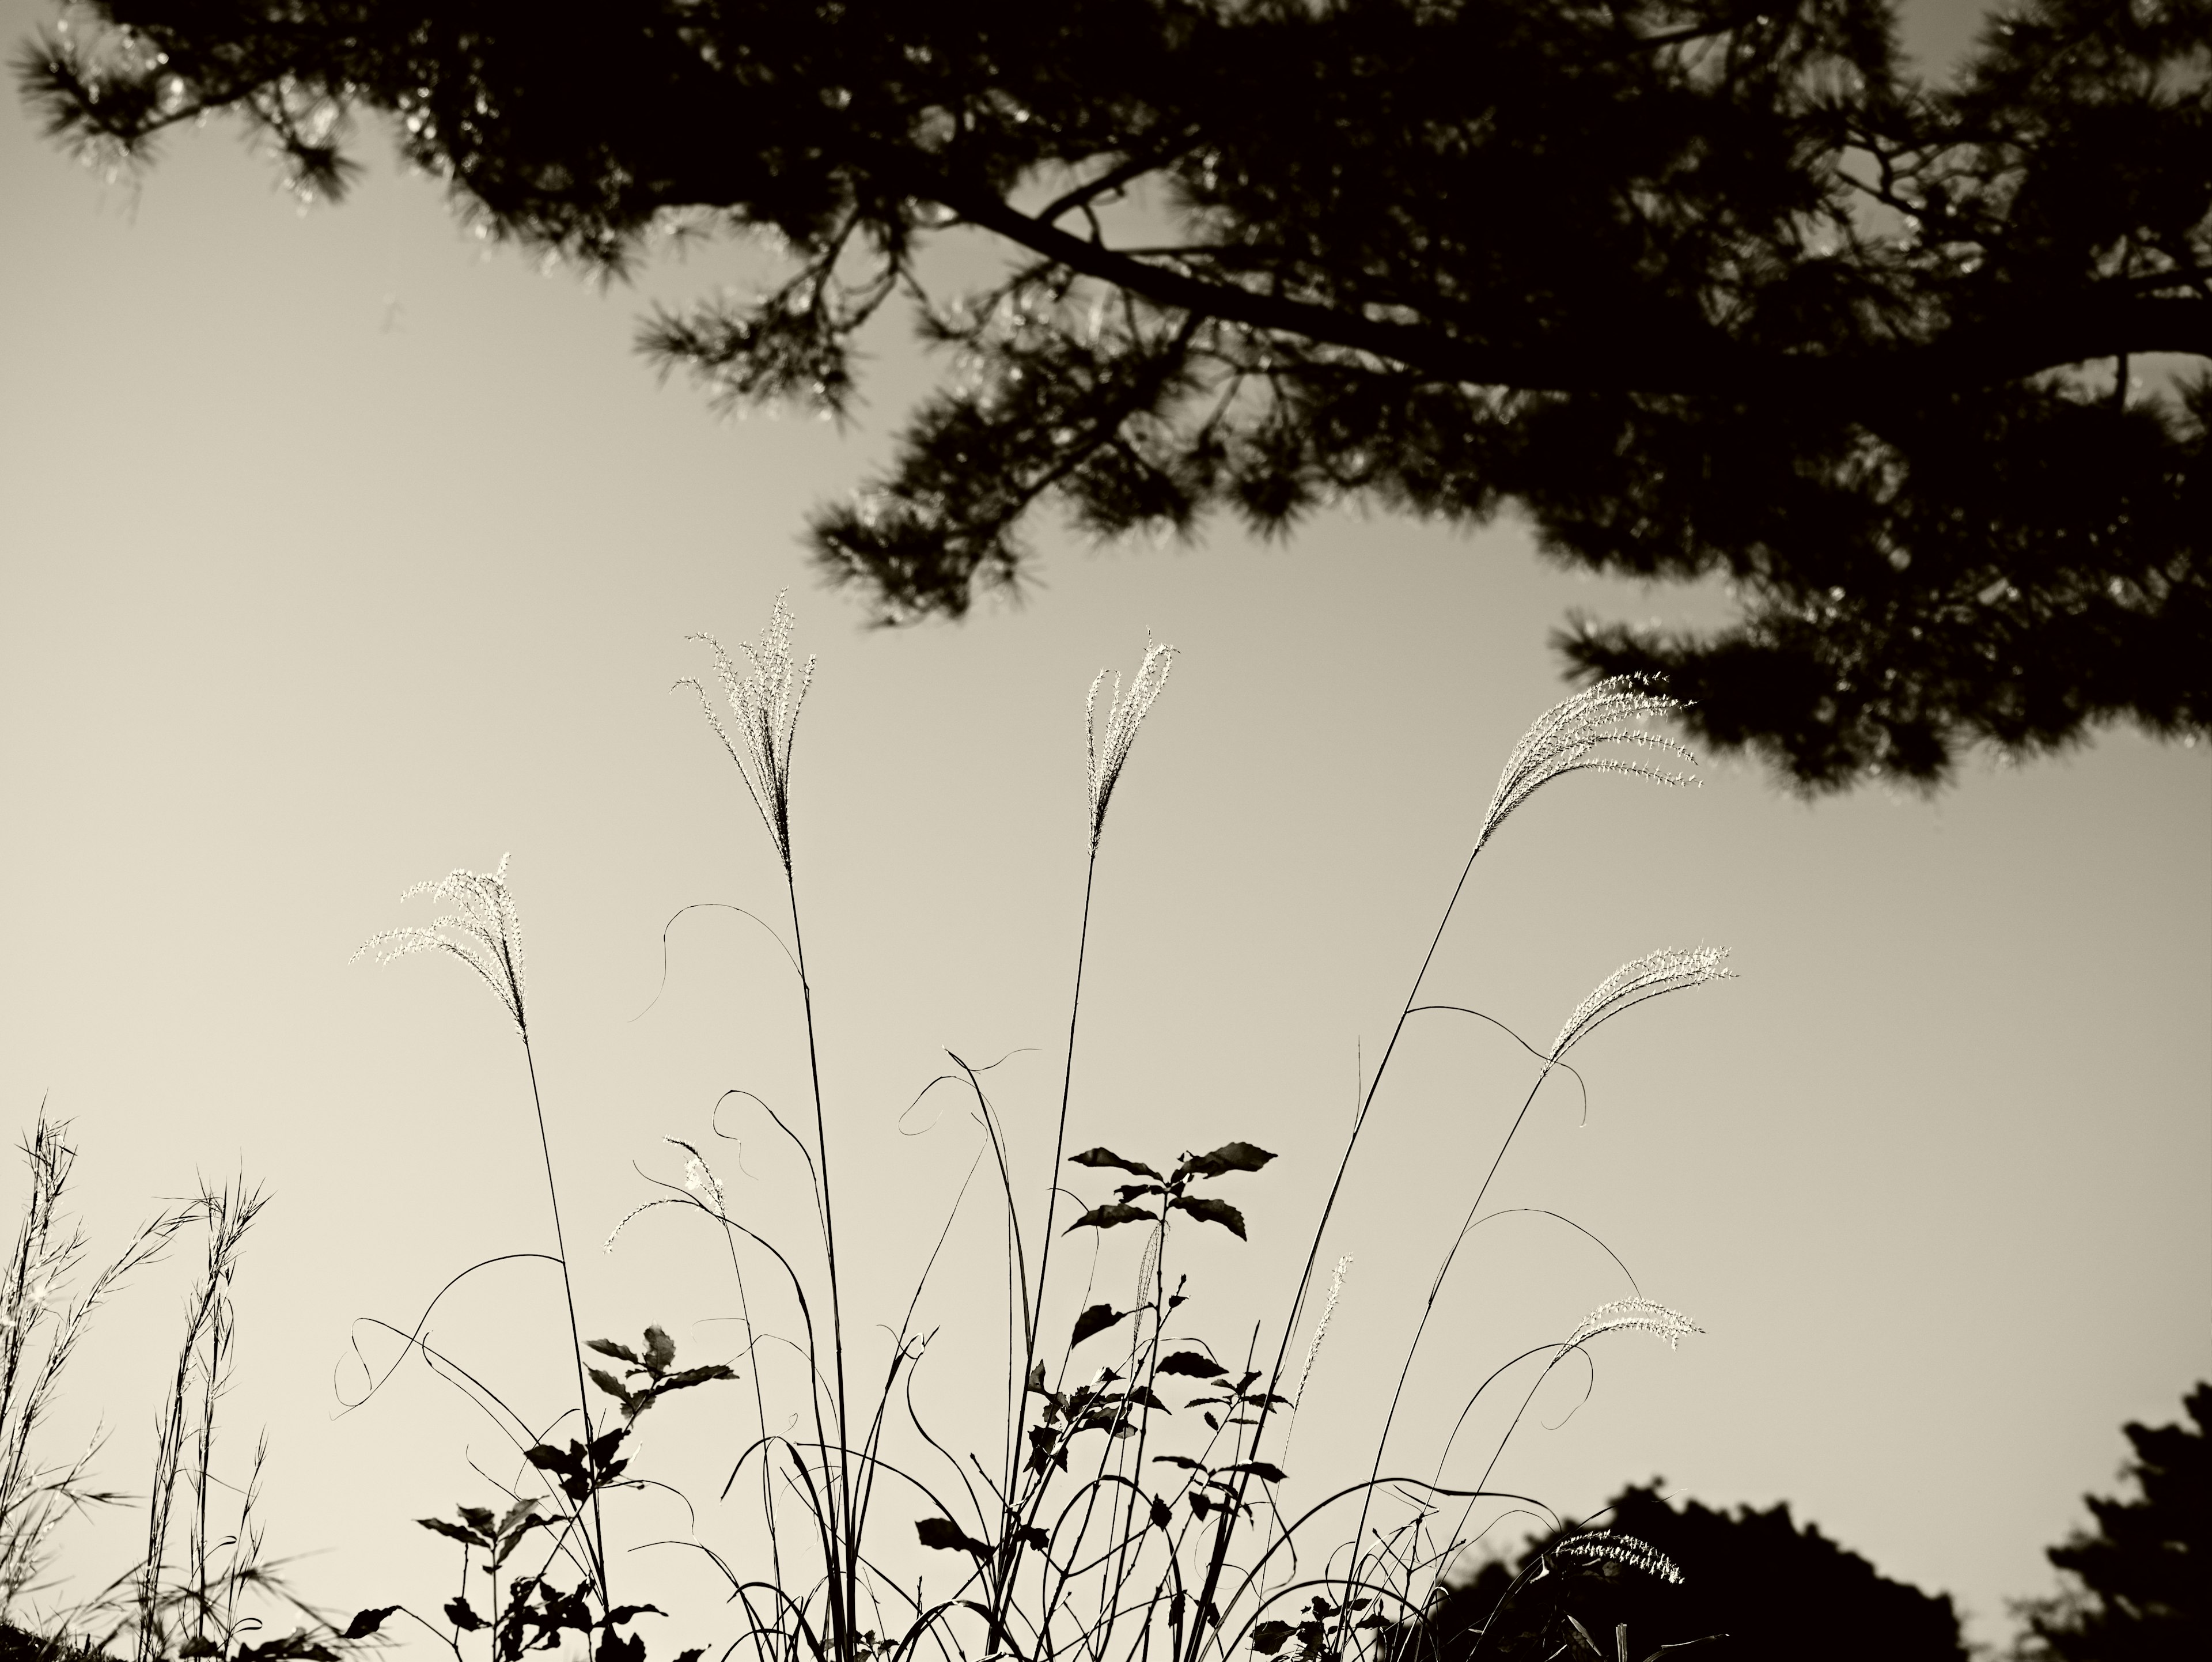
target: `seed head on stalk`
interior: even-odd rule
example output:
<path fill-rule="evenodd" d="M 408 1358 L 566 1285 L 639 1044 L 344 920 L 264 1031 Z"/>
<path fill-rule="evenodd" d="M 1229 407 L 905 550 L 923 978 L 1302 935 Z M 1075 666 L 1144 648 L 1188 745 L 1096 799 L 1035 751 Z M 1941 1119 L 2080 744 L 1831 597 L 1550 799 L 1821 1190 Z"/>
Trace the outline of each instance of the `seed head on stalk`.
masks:
<path fill-rule="evenodd" d="M 1736 976 L 1723 964 L 1728 949 L 1707 947 L 1692 949 L 1665 948 L 1626 963 L 1607 977 L 1579 1004 L 1559 1032 L 1550 1054 L 1554 1062 L 1598 1026 L 1649 998 Z"/>
<path fill-rule="evenodd" d="M 788 874 L 792 868 L 789 823 L 789 780 L 796 722 L 817 662 L 811 654 L 802 669 L 794 669 L 791 644 L 793 618 L 783 593 L 778 594 L 768 627 L 760 642 L 739 646 L 751 667 L 744 674 L 714 636 L 698 633 L 685 638 L 707 642 L 712 649 L 737 733 L 734 738 L 696 678 L 684 678 L 674 685 L 690 687 L 699 697 L 703 714 L 737 765 Z"/>
<path fill-rule="evenodd" d="M 1690 773 L 1663 770 L 1605 748 L 1614 746 L 1641 746 L 1668 752 L 1694 764 L 1695 755 L 1676 740 L 1644 726 L 1646 718 L 1684 709 L 1684 702 L 1666 694 L 1654 679 L 1630 674 L 1603 679 L 1564 700 L 1540 716 L 1516 746 L 1502 773 L 1476 842 L 1477 852 L 1512 813 L 1546 783 L 1575 771 L 1601 770 L 1644 778 L 1668 786 L 1697 783 Z"/>
<path fill-rule="evenodd" d="M 504 878 L 509 857 L 504 854 L 494 873 L 486 874 L 457 868 L 441 879 L 417 883 L 403 893 L 402 902 L 423 893 L 456 910 L 434 920 L 430 928 L 408 927 L 381 932 L 363 943 L 353 956 L 374 953 L 380 965 L 420 951 L 444 951 L 460 959 L 481 977 L 498 998 L 519 1031 L 526 1038 L 524 963 L 516 912 Z"/>
<path fill-rule="evenodd" d="M 1096 709 L 1097 696 L 1109 673 L 1103 669 L 1093 681 L 1086 703 L 1086 734 L 1088 753 L 1091 848 L 1096 853 L 1111 795 L 1141 723 L 1168 679 L 1176 649 L 1170 645 L 1149 643 L 1125 697 L 1119 674 L 1115 672 L 1103 734 L 1099 729 Z"/>

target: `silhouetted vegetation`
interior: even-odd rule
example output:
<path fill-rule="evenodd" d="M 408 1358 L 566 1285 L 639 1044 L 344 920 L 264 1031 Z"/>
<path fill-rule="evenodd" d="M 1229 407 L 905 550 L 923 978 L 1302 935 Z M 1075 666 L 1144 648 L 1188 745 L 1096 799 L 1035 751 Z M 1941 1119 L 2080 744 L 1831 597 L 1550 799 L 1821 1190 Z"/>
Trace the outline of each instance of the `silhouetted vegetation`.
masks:
<path fill-rule="evenodd" d="M 2131 1422 L 2124 1428 L 2135 1454 L 2124 1472 L 2139 1491 L 2135 1499 L 2084 1496 L 2098 1527 L 2047 1551 L 2069 1584 L 2060 1595 L 2023 1606 L 2030 1628 L 2021 1649 L 2023 1656 L 2055 1662 L 2146 1662 L 2212 1653 L 2212 1457 L 2208 1457 L 2207 1430 L 2212 1428 L 2212 1384 L 2200 1382 L 2184 1401 L 2189 1420 L 2154 1428 Z"/>
<path fill-rule="evenodd" d="M 1407 1656 L 1455 1662 L 1540 1662 L 1558 1657 L 1640 1662 L 1665 1646 L 1698 1644 L 1698 1656 L 1718 1662 L 1785 1659 L 1796 1662 L 1965 1662 L 1967 1653 L 1951 1599 L 1881 1576 L 1872 1565 L 1809 1525 L 1797 1526 L 1787 1505 L 1725 1513 L 1691 1501 L 1672 1506 L 1654 1484 L 1626 1488 L 1590 1525 L 1646 1543 L 1680 1569 L 1679 1580 L 1573 1543 L 1593 1538 L 1584 1529 L 1553 1531 L 1510 1561 L 1492 1560 L 1438 1603 Z"/>
<path fill-rule="evenodd" d="M 344 149 L 356 113 L 389 116 L 406 159 L 447 182 L 460 211 L 495 234 L 617 272 L 652 234 L 767 231 L 791 259 L 774 291 L 654 317 L 641 340 L 657 363 L 694 371 L 720 403 L 850 407 L 856 333 L 896 295 L 958 368 L 911 417 L 890 474 L 814 517 L 817 558 L 889 619 L 956 613 L 1024 573 L 1024 522 L 1048 498 L 1091 533 L 1192 529 L 1215 510 L 1273 534 L 1345 497 L 1468 526 L 1516 503 L 1563 563 L 1668 581 L 1725 578 L 1741 615 L 1729 628 L 1681 635 L 1577 618 L 1559 645 L 1579 674 L 1663 671 L 1709 740 L 1765 752 L 1805 788 L 1835 788 L 1875 771 L 1930 782 L 1975 740 L 2028 754 L 2116 719 L 2191 734 L 2212 723 L 2212 586 L 2204 557 L 2212 378 L 2144 371 L 2144 354 L 2212 357 L 2212 0 L 2020 0 L 1946 86 L 1924 85 L 1899 59 L 1893 0 L 992 0 L 641 2 L 602 28 L 516 0 L 363 5 L 357 0 L 108 0 L 27 52 L 25 84 L 55 134 L 104 163 L 142 156 L 167 128 L 228 113 L 269 140 L 301 189 L 335 197 L 356 167 Z M 954 227 L 994 233 L 1012 256 L 1003 282 L 964 296 L 929 291 L 923 251 Z"/>

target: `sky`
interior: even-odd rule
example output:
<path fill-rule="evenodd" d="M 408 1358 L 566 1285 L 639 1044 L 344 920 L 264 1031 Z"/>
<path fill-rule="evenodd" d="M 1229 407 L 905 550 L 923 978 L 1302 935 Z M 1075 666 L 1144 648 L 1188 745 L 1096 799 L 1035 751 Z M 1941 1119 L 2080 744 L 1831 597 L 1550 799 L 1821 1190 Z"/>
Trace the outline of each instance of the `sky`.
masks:
<path fill-rule="evenodd" d="M 587 1337 L 666 1325 L 688 1363 L 735 1353 L 717 1246 L 664 1213 L 596 1245 L 684 1159 L 664 1138 L 706 1143 L 764 1232 L 804 1239 L 798 1168 L 722 1091 L 801 1101 L 804 1037 L 776 946 L 720 901 L 787 924 L 770 844 L 680 679 L 711 667 L 695 632 L 754 639 L 784 590 L 818 668 L 801 721 L 793 831 L 856 1332 L 899 1319 L 921 1259 L 955 1217 L 925 1298 L 925 1401 L 957 1426 L 990 1403 L 1005 1288 L 996 1230 L 968 1106 L 929 1085 L 952 1054 L 984 1062 L 1030 1196 L 1048 1162 L 1085 870 L 1084 696 L 1102 666 L 1133 671 L 1149 634 L 1181 652 L 1115 798 L 1099 863 L 1069 1135 L 1152 1161 L 1243 1137 L 1280 1158 L 1220 1189 L 1249 1212 L 1250 1242 L 1179 1234 L 1194 1331 L 1272 1336 L 1362 1076 L 1386 1038 L 1512 742 L 1564 690 L 1545 637 L 1565 614 L 1714 618 L 1715 598 L 1589 580 L 1545 564 L 1510 517 L 1474 533 L 1342 511 L 1273 546 L 1218 523 L 1191 547 L 1091 546 L 1045 523 L 1035 594 L 957 624 L 877 632 L 811 573 L 797 537 L 806 510 L 866 478 L 938 367 L 887 326 L 849 429 L 798 418 L 719 422 L 681 381 L 659 385 L 629 344 L 644 308 L 774 271 L 761 249 L 665 257 L 609 293 L 475 240 L 370 137 L 355 198 L 305 213 L 228 129 L 181 135 L 141 181 L 106 182 L 46 149 L 12 101 L 0 119 L 0 1102 L 21 1135 L 46 1104 L 82 1150 L 76 1202 L 98 1252 L 161 1202 L 241 1172 L 270 1194 L 234 1284 L 241 1349 L 217 1463 L 235 1473 L 265 1427 L 264 1527 L 304 1593 L 334 1608 L 443 1597 L 450 1552 L 410 1520 L 486 1498 L 487 1425 L 417 1367 L 343 1412 L 395 1349 L 364 1318 L 410 1325 L 449 1277 L 482 1258 L 549 1247 L 546 1197 L 522 1056 L 485 991 L 449 960 L 355 961 L 370 934 L 428 918 L 409 884 L 513 856 L 544 1102 Z M 1580 1052 L 1589 1096 L 1547 1087 L 1491 1202 L 1566 1213 L 1705 1330 L 1673 1352 L 1636 1334 L 1607 1341 L 1589 1396 L 1560 1380 L 1509 1446 L 1497 1479 L 1579 1516 L 1632 1481 L 1718 1506 L 1789 1504 L 1885 1573 L 1956 1597 L 1979 1640 L 2006 1635 L 2005 1600 L 2051 1589 L 2042 1555 L 2115 1480 L 2125 1420 L 2168 1422 L 2212 1354 L 2212 754 L 2115 730 L 2065 757 L 2012 768 L 1980 758 L 1933 799 L 1870 788 L 1808 806 L 1746 762 L 1707 758 L 1694 791 L 1579 777 L 1547 790 L 1484 853 L 1425 987 L 1543 1040 L 1618 963 L 1661 945 L 1725 945 L 1740 978 L 1639 1011 Z M 1419 1028 L 1394 1061 L 1323 1258 L 1353 1257 L 1298 1430 L 1294 1482 L 1365 1466 L 1379 1403 L 1434 1267 L 1530 1079 L 1510 1042 L 1471 1025 Z M 1525 1212 L 1476 1232 L 1445 1288 L 1392 1449 L 1430 1458 L 1474 1379 L 1629 1288 L 1584 1237 Z M 102 1477 L 141 1488 L 192 1263 L 183 1247 L 106 1311 L 49 1428 L 58 1452 L 106 1424 Z M 558 1288 L 534 1267 L 477 1274 L 439 1306 L 434 1336 L 544 1419 L 562 1406 Z M 690 1490 L 702 1539 L 738 1428 L 701 1392 L 642 1429 L 640 1464 Z M 59 1566 L 80 1595 L 128 1565 L 134 1520 L 71 1525 Z M 1109 1292 L 1133 1270 L 1132 1242 L 1066 1257 Z M 694 1526 L 659 1498 L 623 1523 L 637 1541 Z M 1962 37 L 1948 9 L 1914 21 L 1931 57 Z M 44 9 L 3 0 L 0 34 L 20 40 Z"/>

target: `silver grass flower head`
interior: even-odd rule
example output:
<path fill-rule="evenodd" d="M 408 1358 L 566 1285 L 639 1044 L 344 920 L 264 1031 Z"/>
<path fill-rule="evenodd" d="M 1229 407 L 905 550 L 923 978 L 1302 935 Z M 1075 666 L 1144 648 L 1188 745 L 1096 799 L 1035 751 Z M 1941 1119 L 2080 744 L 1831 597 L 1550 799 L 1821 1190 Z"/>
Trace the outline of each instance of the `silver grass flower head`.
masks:
<path fill-rule="evenodd" d="M 1644 725 L 1650 717 L 1686 709 L 1686 703 L 1668 695 L 1656 678 L 1631 675 L 1604 679 L 1548 709 L 1528 731 L 1515 747 L 1502 773 L 1477 839 L 1478 851 L 1515 811 L 1546 784 L 1571 773 L 1597 770 L 1648 779 L 1668 786 L 1697 783 L 1693 775 L 1664 770 L 1608 747 L 1628 746 L 1667 752 L 1694 765 L 1696 756 L 1677 740 Z"/>
<path fill-rule="evenodd" d="M 1086 736 L 1088 754 L 1091 846 L 1095 854 L 1112 794 L 1142 721 L 1168 681 L 1176 648 L 1149 642 L 1125 697 L 1119 673 L 1115 673 L 1103 733 L 1099 730 L 1096 697 L 1109 673 L 1103 669 L 1092 683 L 1086 703 Z"/>
<path fill-rule="evenodd" d="M 422 951 L 445 952 L 461 960 L 477 974 L 498 998 L 519 1032 L 526 1038 L 526 982 L 518 918 L 505 879 L 509 856 L 504 854 L 495 871 L 487 874 L 457 868 L 441 880 L 417 883 L 402 893 L 402 901 L 425 894 L 454 910 L 434 919 L 430 928 L 408 927 L 380 933 L 363 943 L 353 957 L 372 953 L 380 965 Z"/>
<path fill-rule="evenodd" d="M 697 679 L 683 678 L 675 685 L 691 687 L 699 697 L 703 714 L 738 767 L 788 874 L 792 867 L 789 827 L 789 781 L 796 723 L 817 663 L 811 654 L 802 668 L 795 669 L 792 651 L 793 618 L 784 592 L 778 594 L 768 628 L 758 643 L 742 643 L 740 648 L 750 667 L 744 673 L 713 636 L 696 633 L 686 639 L 705 641 L 712 648 L 732 719 L 726 725 Z"/>
<path fill-rule="evenodd" d="M 1324 1306 L 1305 1353 L 1297 1385 L 1292 1396 L 1291 1405 L 1294 1409 L 1302 1402 L 1303 1393 L 1337 1306 L 1347 1270 L 1353 1258 L 1350 1253 L 1340 1257 L 1335 1264 Z"/>
<path fill-rule="evenodd" d="M 1617 1331 L 1645 1331 L 1662 1338 L 1671 1348 L 1676 1348 L 1681 1337 L 1705 1331 L 1681 1312 L 1648 1299 L 1636 1297 L 1607 1303 L 1591 1312 L 1565 1342 L 1563 1348 L 1571 1349 L 1604 1334 Z"/>
<path fill-rule="evenodd" d="M 1649 998 L 1723 979 L 1738 978 L 1722 963 L 1728 954 L 1726 948 L 1700 947 L 1692 949 L 1664 948 L 1625 964 L 1605 980 L 1577 1006 L 1559 1033 L 1550 1054 L 1554 1062 L 1600 1025 Z"/>
<path fill-rule="evenodd" d="M 670 1205 L 696 1205 L 718 1220 L 726 1221 L 724 1189 L 695 1145 L 679 1138 L 667 1137 L 663 1140 L 687 1154 L 681 1193 L 655 1197 L 634 1207 L 619 1220 L 603 1241 L 602 1251 L 611 1254 L 619 1239 L 631 1222 L 647 1211 Z"/>
<path fill-rule="evenodd" d="M 1558 1543 L 1553 1550 L 1571 1556 L 1609 1559 L 1633 1567 L 1668 1583 L 1680 1585 L 1685 1577 L 1678 1565 L 1665 1554 L 1638 1537 L 1618 1531 L 1602 1530 L 1577 1534 Z"/>

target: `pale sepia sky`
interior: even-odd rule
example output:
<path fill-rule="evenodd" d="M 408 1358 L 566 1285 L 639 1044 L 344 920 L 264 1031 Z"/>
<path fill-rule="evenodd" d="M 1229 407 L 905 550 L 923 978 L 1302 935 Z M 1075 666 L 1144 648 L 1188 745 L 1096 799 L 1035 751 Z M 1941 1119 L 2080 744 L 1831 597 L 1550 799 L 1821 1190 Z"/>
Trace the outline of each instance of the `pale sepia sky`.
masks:
<path fill-rule="evenodd" d="M 1102 860 L 1072 1138 L 1152 1160 L 1243 1136 L 1282 1154 L 1241 1187 L 1253 1240 L 1188 1239 L 1192 1324 L 1228 1346 L 1276 1312 L 1343 1128 L 1514 738 L 1562 690 L 1543 637 L 1567 608 L 1668 616 L 1711 600 L 1578 580 L 1540 563 L 1510 519 L 1474 535 L 1341 513 L 1272 548 L 1218 524 L 1195 549 L 1085 548 L 1046 523 L 1036 593 L 957 626 L 867 633 L 851 603 L 817 589 L 795 537 L 807 508 L 864 477 L 930 373 L 896 326 L 883 332 L 854 431 L 798 419 L 718 423 L 684 386 L 659 387 L 627 344 L 643 307 L 768 270 L 763 255 L 715 251 L 605 295 L 473 242 L 373 134 L 356 198 L 303 215 L 227 128 L 182 136 L 141 184 L 105 184 L 46 149 L 13 100 L 0 122 L 0 776 L 7 783 L 0 898 L 0 1104 L 25 1132 L 42 1101 L 76 1123 L 82 1209 L 100 1247 L 155 1202 L 243 1167 L 275 1193 L 237 1282 L 244 1359 L 227 1411 L 234 1458 L 267 1426 L 269 1548 L 332 1607 L 445 1598 L 451 1555 L 410 1519 L 487 1495 L 465 1459 L 495 1454 L 481 1422 L 417 1370 L 338 1418 L 356 1317 L 406 1321 L 476 1258 L 548 1244 L 526 1080 L 495 1005 L 452 963 L 349 963 L 413 881 L 514 855 L 546 1099 L 590 1332 L 667 1324 L 693 1361 L 735 1350 L 711 1242 L 650 1217 L 605 1256 L 595 1244 L 698 1139 L 726 1087 L 796 1104 L 801 1058 L 781 956 L 753 925 L 709 911 L 664 923 L 692 901 L 781 911 L 776 863 L 728 763 L 672 681 L 708 666 L 690 630 L 750 638 L 787 587 L 819 670 L 800 729 L 794 832 L 855 1280 L 854 1325 L 878 1346 L 977 1152 L 976 1128 L 949 1096 L 908 1105 L 952 1051 L 989 1060 L 1017 1151 L 1042 1173 L 1083 873 L 1083 694 L 1100 666 L 1134 667 L 1148 629 L 1183 652 L 1117 796 Z M 1573 1513 L 1646 1477 L 1711 1504 L 1788 1502 L 1888 1574 L 1956 1595 L 1987 1640 L 2124 1455 L 2123 1420 L 2171 1421 L 2212 1348 L 2212 756 L 2123 733 L 2020 770 L 1980 763 L 1932 801 L 1870 790 L 1807 807 L 1742 764 L 1708 761 L 1696 792 L 1577 778 L 1542 794 L 1486 854 L 1429 988 L 1545 1039 L 1604 973 L 1659 944 L 1726 944 L 1741 977 L 1613 1024 L 1582 1052 L 1591 1100 L 1547 1092 L 1493 1199 L 1570 1214 L 1708 1330 L 1678 1352 L 1626 1335 L 1512 1443 L 1498 1477 Z M 1503 1039 L 1436 1026 L 1403 1050 L 1329 1250 L 1357 1255 L 1298 1435 L 1297 1481 L 1364 1464 L 1386 1364 L 1528 1076 Z M 1523 1216 L 1479 1233 L 1455 1273 L 1396 1448 L 1430 1454 L 1472 1380 L 1627 1288 L 1581 1238 Z M 104 1477 L 140 1488 L 190 1257 L 183 1253 L 119 1299 L 72 1381 L 57 1443 L 109 1423 Z M 949 1421 L 996 1390 L 997 1235 L 980 1190 L 963 1210 L 927 1306 L 942 1333 L 923 1378 Z M 435 1333 L 548 1417 L 562 1405 L 552 1283 L 525 1269 L 469 1282 Z M 643 1428 L 640 1463 L 711 1504 L 740 1431 L 703 1392 Z M 725 1111 L 732 1193 L 796 1240 L 793 1168 L 754 1123 Z M 127 1566 L 129 1520 L 67 1537 L 79 1592 Z M 4 0 L 0 34 L 19 40 L 43 9 Z M 625 1523 L 638 1541 L 684 1527 L 666 1508 Z M 701 1642 L 713 1615 L 683 1616 L 655 1644 Z M 1133 1273 L 1106 1241 L 1101 1285 Z"/>

